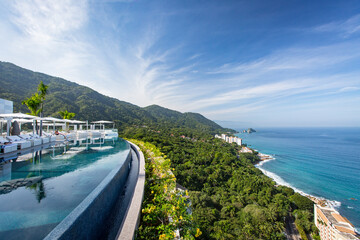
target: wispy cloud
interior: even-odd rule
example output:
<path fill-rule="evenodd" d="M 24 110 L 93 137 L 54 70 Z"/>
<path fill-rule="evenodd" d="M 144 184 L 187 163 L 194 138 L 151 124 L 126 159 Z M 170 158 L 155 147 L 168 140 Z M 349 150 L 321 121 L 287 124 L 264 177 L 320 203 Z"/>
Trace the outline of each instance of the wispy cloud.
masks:
<path fill-rule="evenodd" d="M 341 21 L 336 21 L 321 25 L 314 28 L 314 31 L 323 32 L 336 32 L 340 34 L 344 37 L 348 37 L 351 35 L 356 34 L 360 32 L 360 14 L 358 14 L 348 19 Z"/>
<path fill-rule="evenodd" d="M 358 91 L 360 88 L 358 87 L 346 87 L 342 88 L 338 91 L 341 92 L 345 92 Z"/>
<path fill-rule="evenodd" d="M 210 9 L 214 15 L 219 14 L 217 6 L 205 10 L 199 4 L 196 9 L 184 7 L 179 9 L 156 3 L 121 0 L 93 1 L 80 0 L 76 1 L 66 0 L 62 1 L 40 0 L 7 0 L 0 12 L 0 37 L 0 49 L 3 59 L 33 70 L 61 77 L 90 87 L 104 94 L 142 106 L 157 104 L 180 111 L 197 111 L 216 119 L 229 119 L 233 116 L 247 117 L 246 121 L 251 122 L 250 118 L 260 116 L 264 112 L 270 113 L 272 109 L 276 109 L 277 113 L 286 112 L 293 106 L 310 108 L 311 104 L 323 107 L 327 101 L 334 102 L 338 97 L 355 96 L 360 87 L 358 64 L 360 60 L 360 43 L 354 37 L 360 32 L 360 14 L 342 21 L 336 21 L 312 28 L 311 34 L 328 32 L 337 33 L 347 38 L 339 41 L 325 41 L 313 43 L 311 38 L 303 44 L 299 41 L 279 45 L 264 44 L 271 46 L 264 50 L 244 51 L 243 57 L 231 52 L 245 42 L 229 41 L 222 42 L 224 37 L 232 38 L 233 34 L 231 28 L 219 38 L 209 33 L 204 22 L 190 31 L 187 24 L 191 18 L 209 21 L 208 14 Z M 228 6 L 220 12 L 224 15 L 233 8 Z M 237 39 L 242 39 L 247 37 L 238 32 Z"/>
<path fill-rule="evenodd" d="M 192 55 L 192 56 L 187 59 L 189 60 L 193 60 L 200 57 L 201 56 L 203 55 L 201 54 L 196 54 Z"/>
<path fill-rule="evenodd" d="M 356 42 L 350 43 L 342 43 L 319 47 L 307 48 L 295 48 L 279 50 L 267 56 L 245 63 L 227 63 L 207 73 L 222 84 L 215 89 L 219 90 L 210 94 L 203 94 L 202 99 L 189 99 L 189 103 L 185 106 L 195 111 L 210 112 L 225 112 L 228 110 L 208 110 L 218 106 L 218 108 L 237 109 L 234 105 L 248 106 L 249 102 L 257 102 L 249 108 L 240 107 L 239 110 L 244 109 L 247 111 L 259 109 L 262 103 L 265 107 L 269 103 L 274 104 L 282 99 L 285 100 L 284 105 L 286 105 L 286 99 L 295 97 L 299 101 L 303 101 L 305 97 L 316 97 L 334 94 L 340 89 L 344 91 L 354 90 L 360 84 L 357 71 L 345 74 L 341 74 L 341 66 L 350 62 L 359 60 L 360 56 L 360 44 Z M 349 85 L 354 87 L 348 88 Z M 338 73 L 330 73 L 334 71 Z"/>
<path fill-rule="evenodd" d="M 238 73 L 244 73 L 255 72 L 259 73 L 259 69 L 262 72 L 296 70 L 310 70 L 333 66 L 333 65 L 341 63 L 348 60 L 360 57 L 360 53 L 354 52 L 354 49 L 360 49 L 360 44 L 355 42 L 356 43 L 343 43 L 325 46 L 308 48 L 292 48 L 279 50 L 269 55 L 251 62 L 241 63 L 228 63 L 209 72 L 209 74 Z"/>
<path fill-rule="evenodd" d="M 88 20 L 87 12 L 88 4 L 86 0 L 71 1 L 71 0 L 58 1 L 44 0 L 32 0 L 26 1 L 16 0 L 12 2 L 12 8 L 14 12 L 13 19 L 14 23 L 18 26 L 18 28 L 38 40 L 46 40 L 58 37 L 73 30 L 79 29 Z"/>

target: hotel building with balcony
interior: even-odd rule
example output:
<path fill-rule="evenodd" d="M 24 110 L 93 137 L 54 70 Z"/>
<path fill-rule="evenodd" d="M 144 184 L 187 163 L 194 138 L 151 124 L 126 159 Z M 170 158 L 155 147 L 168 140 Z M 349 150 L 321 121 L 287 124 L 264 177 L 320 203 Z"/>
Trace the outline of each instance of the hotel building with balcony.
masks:
<path fill-rule="evenodd" d="M 321 240 L 355 240 L 360 239 L 358 234 L 354 231 L 356 230 L 349 220 L 339 214 L 336 210 L 331 207 L 327 206 L 321 206 L 318 204 L 314 204 L 314 218 L 315 224 L 319 230 L 319 233 Z"/>

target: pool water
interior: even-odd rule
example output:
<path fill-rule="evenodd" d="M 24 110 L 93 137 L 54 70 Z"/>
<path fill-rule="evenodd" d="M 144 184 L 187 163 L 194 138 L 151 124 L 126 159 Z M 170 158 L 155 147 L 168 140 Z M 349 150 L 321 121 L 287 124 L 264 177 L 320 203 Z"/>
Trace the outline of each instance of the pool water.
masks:
<path fill-rule="evenodd" d="M 86 198 L 114 168 L 119 168 L 124 162 L 130 150 L 127 142 L 121 139 L 106 140 L 102 139 L 96 142 L 78 142 L 67 145 L 51 146 L 44 150 L 30 153 L 26 156 L 22 156 L 23 160 L 19 158 L 16 162 L 1 164 L 0 169 L 0 239 L 42 239 L 60 222 Z"/>

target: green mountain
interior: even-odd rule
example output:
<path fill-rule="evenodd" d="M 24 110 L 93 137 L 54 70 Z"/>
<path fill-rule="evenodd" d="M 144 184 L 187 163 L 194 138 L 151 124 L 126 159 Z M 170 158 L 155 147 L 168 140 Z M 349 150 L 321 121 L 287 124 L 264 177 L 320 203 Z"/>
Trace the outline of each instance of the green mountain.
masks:
<path fill-rule="evenodd" d="M 49 86 L 48 90 L 48 94 L 44 103 L 44 116 L 50 116 L 59 117 L 57 112 L 61 110 L 66 110 L 76 113 L 76 119 L 93 121 L 96 120 L 114 120 L 121 129 L 133 125 L 141 125 L 154 126 L 159 124 L 173 128 L 179 128 L 183 127 L 192 129 L 205 130 L 212 132 L 222 131 L 232 131 L 223 128 L 217 124 L 201 115 L 196 113 L 182 113 L 155 105 L 142 108 L 124 101 L 123 101 L 103 95 L 90 88 L 57 77 L 53 77 L 45 74 L 31 71 L 6 62 L 0 62 L 0 98 L 7 99 L 14 102 L 14 112 L 28 112 L 27 106 L 20 104 L 24 99 L 29 97 L 35 92 L 40 81 Z"/>

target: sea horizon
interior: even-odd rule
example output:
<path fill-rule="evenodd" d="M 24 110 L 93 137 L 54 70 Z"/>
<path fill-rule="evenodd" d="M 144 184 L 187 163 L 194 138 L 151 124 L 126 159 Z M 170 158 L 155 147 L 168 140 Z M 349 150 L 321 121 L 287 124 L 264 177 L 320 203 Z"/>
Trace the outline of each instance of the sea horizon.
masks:
<path fill-rule="evenodd" d="M 360 127 L 268 127 L 264 128 L 254 128 L 257 132 L 249 134 L 240 132 L 246 129 L 237 128 L 234 130 L 240 131 L 236 135 L 243 139 L 243 143 L 256 150 L 262 153 L 271 155 L 275 159 L 259 163 L 257 167 L 279 184 L 293 188 L 295 191 L 329 200 L 340 214 L 349 219 L 359 232 L 360 226 L 360 166 Z"/>

